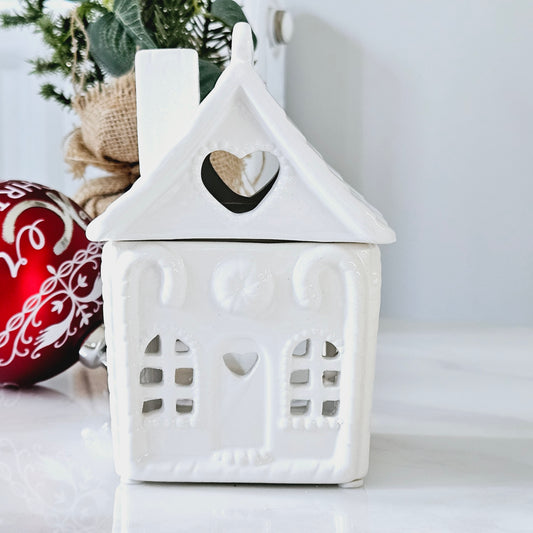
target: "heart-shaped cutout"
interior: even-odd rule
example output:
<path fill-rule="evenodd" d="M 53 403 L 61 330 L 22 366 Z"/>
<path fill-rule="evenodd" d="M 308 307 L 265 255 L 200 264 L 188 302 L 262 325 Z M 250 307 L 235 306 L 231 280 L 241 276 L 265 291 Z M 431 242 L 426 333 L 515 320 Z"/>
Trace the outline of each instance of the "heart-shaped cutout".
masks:
<path fill-rule="evenodd" d="M 202 182 L 211 195 L 223 206 L 234 213 L 246 213 L 256 208 L 272 188 L 279 174 L 280 167 L 278 159 L 271 152 L 258 151 L 240 158 L 226 151 L 219 150 L 210 153 L 204 160 L 201 171 Z"/>
<path fill-rule="evenodd" d="M 255 366 L 258 360 L 258 354 L 255 352 L 251 352 L 247 353 L 226 353 L 223 357 L 224 364 L 230 371 L 239 376 L 243 376 L 249 374 Z"/>

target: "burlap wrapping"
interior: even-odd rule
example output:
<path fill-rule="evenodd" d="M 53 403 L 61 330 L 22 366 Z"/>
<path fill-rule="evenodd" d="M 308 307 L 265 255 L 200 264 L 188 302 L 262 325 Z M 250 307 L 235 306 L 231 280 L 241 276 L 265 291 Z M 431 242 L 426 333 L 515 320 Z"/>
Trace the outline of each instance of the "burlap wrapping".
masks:
<path fill-rule="evenodd" d="M 89 165 L 103 170 L 111 175 L 86 181 L 76 193 L 73 199 L 93 217 L 99 215 L 116 199 L 131 186 L 139 176 L 136 113 L 136 95 L 134 74 L 130 74 L 117 79 L 113 83 L 97 86 L 86 93 L 75 97 L 73 103 L 73 108 L 79 116 L 81 125 L 72 132 L 67 140 L 65 155 L 65 160 L 69 165 L 74 177 L 83 178 Z"/>
<path fill-rule="evenodd" d="M 66 141 L 65 160 L 76 178 L 84 178 L 88 166 L 94 166 L 107 172 L 109 176 L 87 180 L 75 194 L 74 199 L 92 218 L 102 213 L 110 204 L 130 188 L 139 175 L 136 109 L 136 95 L 134 74 L 130 73 L 109 84 L 101 85 L 74 99 L 73 107 L 80 119 L 81 125 L 72 132 Z M 232 154 L 221 151 L 211 153 L 210 159 L 214 169 L 225 183 L 236 192 L 240 191 L 242 182 L 243 162 Z"/>
<path fill-rule="evenodd" d="M 213 168 L 218 175 L 234 192 L 239 193 L 241 192 L 242 182 L 242 176 L 244 169 L 244 164 L 242 160 L 232 154 L 225 151 L 215 151 L 210 154 L 210 161 Z"/>

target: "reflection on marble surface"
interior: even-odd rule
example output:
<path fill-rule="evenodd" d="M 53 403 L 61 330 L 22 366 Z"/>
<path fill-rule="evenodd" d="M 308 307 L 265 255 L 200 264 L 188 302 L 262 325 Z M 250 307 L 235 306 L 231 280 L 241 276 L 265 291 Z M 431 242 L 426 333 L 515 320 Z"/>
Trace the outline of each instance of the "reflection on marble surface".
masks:
<path fill-rule="evenodd" d="M 533 524 L 533 329 L 495 329 L 423 326 L 388 322 L 383 325 L 379 339 L 370 472 L 364 488 L 351 490 L 322 486 L 305 486 L 146 484 L 120 485 L 112 464 L 108 406 L 106 394 L 77 395 L 73 387 L 73 370 L 28 391 L 0 389 L 1 432 L 0 437 L 0 531 L 43 532 L 170 532 L 187 531 L 274 532 L 463 533 L 530 532 Z"/>
<path fill-rule="evenodd" d="M 114 475 L 110 450 L 111 442 L 107 416 L 92 410 L 92 402 L 80 401 L 52 388 L 38 386 L 28 390 L 0 389 L 0 408 L 2 412 L 2 434 L 0 438 L 0 504 L 2 511 L 0 515 L 0 531 L 75 531 L 100 532 L 110 529 L 113 493 L 118 478 Z M 107 408 L 102 404 L 100 411 Z"/>
<path fill-rule="evenodd" d="M 264 533 L 290 531 L 315 532 L 339 532 L 358 531 L 357 527 L 366 522 L 365 518 L 366 508 L 364 491 L 355 500 L 351 490 L 342 490 L 335 486 L 329 487 L 226 485 L 188 485 L 140 484 L 136 485 L 120 485 L 115 493 L 114 532 L 135 531 L 165 531 L 188 532 L 194 531 L 231 532 L 249 532 Z"/>

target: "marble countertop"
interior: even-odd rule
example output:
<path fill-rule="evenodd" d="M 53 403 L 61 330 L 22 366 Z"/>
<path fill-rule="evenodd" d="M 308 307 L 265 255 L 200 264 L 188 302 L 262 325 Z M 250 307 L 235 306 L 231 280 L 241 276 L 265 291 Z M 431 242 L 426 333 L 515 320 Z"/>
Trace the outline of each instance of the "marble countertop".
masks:
<path fill-rule="evenodd" d="M 379 337 L 372 427 L 371 466 L 364 488 L 356 489 L 320 486 L 259 486 L 160 484 L 121 485 L 113 470 L 107 394 L 87 387 L 81 395 L 75 368 L 28 391 L 0 390 L 1 431 L 0 436 L 0 532 L 179 532 L 270 532 L 453 533 L 533 532 L 533 329 L 442 326 L 383 321 Z"/>

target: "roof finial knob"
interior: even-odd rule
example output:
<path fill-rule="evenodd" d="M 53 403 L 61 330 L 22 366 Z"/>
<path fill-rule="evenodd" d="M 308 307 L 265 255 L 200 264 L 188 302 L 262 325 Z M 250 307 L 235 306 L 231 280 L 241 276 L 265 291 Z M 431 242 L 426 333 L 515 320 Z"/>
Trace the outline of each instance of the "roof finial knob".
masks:
<path fill-rule="evenodd" d="M 234 25 L 232 36 L 232 53 L 231 58 L 232 62 L 245 62 L 253 64 L 253 59 L 254 49 L 251 29 L 249 24 L 244 22 L 240 22 Z"/>

